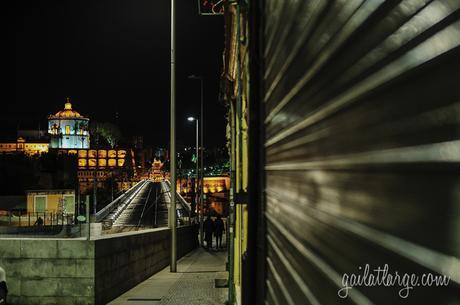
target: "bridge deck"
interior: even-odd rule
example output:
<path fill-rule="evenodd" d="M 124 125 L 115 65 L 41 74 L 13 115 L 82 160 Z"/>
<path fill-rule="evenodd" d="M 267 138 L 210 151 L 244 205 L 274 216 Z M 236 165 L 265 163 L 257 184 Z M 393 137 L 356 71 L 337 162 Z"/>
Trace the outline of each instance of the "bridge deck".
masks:
<path fill-rule="evenodd" d="M 117 232 L 135 230 L 140 227 L 163 227 L 168 225 L 168 211 L 170 203 L 170 187 L 168 183 L 164 182 L 156 182 L 149 180 L 145 180 L 140 182 L 135 186 L 99 212 L 101 221 L 110 220 L 112 224 L 111 232 Z M 190 205 L 178 194 L 176 205 L 177 215 L 178 219 L 182 219 L 182 224 L 187 221 L 190 210 Z"/>

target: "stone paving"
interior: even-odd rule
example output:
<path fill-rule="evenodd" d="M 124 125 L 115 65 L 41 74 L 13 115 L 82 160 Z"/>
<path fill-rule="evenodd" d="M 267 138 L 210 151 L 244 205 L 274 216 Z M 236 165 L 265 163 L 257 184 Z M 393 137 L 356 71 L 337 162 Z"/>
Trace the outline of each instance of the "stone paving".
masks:
<path fill-rule="evenodd" d="M 133 288 L 116 299 L 109 303 L 109 305 L 218 305 L 223 305 L 227 299 L 228 293 L 228 288 L 215 288 L 215 279 L 227 279 L 228 274 L 225 270 L 225 264 L 227 256 L 226 250 L 217 251 L 213 250 L 209 251 L 199 248 L 178 261 L 177 269 L 178 273 L 169 273 L 169 266 L 145 281 Z"/>

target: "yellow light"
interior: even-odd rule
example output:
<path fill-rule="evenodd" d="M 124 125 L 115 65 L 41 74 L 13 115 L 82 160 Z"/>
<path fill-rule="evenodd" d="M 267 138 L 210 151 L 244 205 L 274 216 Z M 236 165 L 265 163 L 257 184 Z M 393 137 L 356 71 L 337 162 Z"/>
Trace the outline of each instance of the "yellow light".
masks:
<path fill-rule="evenodd" d="M 117 152 L 118 158 L 125 158 L 126 154 L 126 150 L 118 150 L 118 154 Z"/>
<path fill-rule="evenodd" d="M 80 158 L 82 159 L 78 159 L 78 166 L 81 167 L 86 167 L 87 165 L 87 160 L 85 159 Z"/>
<path fill-rule="evenodd" d="M 79 150 L 78 152 L 78 156 L 82 158 L 86 158 L 87 156 L 87 150 Z"/>
<path fill-rule="evenodd" d="M 101 158 L 106 158 L 107 156 L 107 150 L 98 150 L 98 157 Z"/>
<path fill-rule="evenodd" d="M 105 167 L 107 164 L 107 160 L 105 159 L 100 159 L 98 160 L 99 166 L 100 167 Z"/>

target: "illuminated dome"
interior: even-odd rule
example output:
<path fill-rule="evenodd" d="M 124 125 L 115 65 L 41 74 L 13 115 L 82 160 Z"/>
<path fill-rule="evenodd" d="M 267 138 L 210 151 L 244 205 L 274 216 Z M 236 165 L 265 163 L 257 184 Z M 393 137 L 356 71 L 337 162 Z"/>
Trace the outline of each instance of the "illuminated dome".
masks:
<path fill-rule="evenodd" d="M 70 98 L 67 98 L 64 108 L 65 109 L 58 112 L 54 115 L 52 115 L 52 117 L 61 118 L 83 118 L 83 116 L 81 114 L 74 110 L 72 110 L 72 105 L 70 102 Z"/>
<path fill-rule="evenodd" d="M 89 118 L 83 116 L 78 112 L 73 110 L 70 102 L 70 98 L 67 98 L 64 109 L 48 117 L 48 133 L 50 136 L 50 148 L 71 149 L 80 148 L 84 149 L 89 148 L 90 141 L 89 124 Z"/>

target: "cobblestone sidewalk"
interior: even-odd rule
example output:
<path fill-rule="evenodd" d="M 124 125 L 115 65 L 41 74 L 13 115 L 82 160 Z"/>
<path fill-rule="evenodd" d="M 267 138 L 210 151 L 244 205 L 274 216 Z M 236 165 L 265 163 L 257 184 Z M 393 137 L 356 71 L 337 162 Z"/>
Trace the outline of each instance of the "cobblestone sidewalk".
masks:
<path fill-rule="evenodd" d="M 226 252 L 207 252 L 200 248 L 194 255 L 195 260 L 182 274 L 178 280 L 170 289 L 165 297 L 161 300 L 160 305 L 223 305 L 227 299 L 227 288 L 215 288 L 215 279 L 227 279 L 227 272 L 225 272 L 225 264 Z"/>
<path fill-rule="evenodd" d="M 116 299 L 109 303 L 109 305 L 214 305 L 221 305 L 225 304 L 228 294 L 228 288 L 215 288 L 215 279 L 228 279 L 228 274 L 225 270 L 225 264 L 227 256 L 226 250 L 217 251 L 213 250 L 209 251 L 199 248 L 178 261 L 177 268 L 178 273 L 169 273 L 169 266 L 145 281 L 133 288 Z"/>

